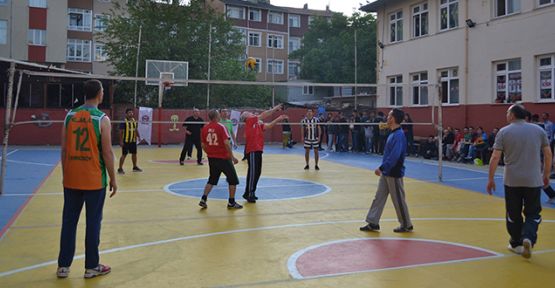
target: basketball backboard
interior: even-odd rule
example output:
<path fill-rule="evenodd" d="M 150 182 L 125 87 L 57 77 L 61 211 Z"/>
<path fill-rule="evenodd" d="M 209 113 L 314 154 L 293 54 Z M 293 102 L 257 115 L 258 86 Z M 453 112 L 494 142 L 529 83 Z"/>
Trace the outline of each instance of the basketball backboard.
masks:
<path fill-rule="evenodd" d="M 169 81 L 173 81 L 172 86 L 187 86 L 188 74 L 188 62 L 180 61 L 156 60 L 146 60 L 146 70 L 145 74 L 146 78 L 151 79 L 161 79 L 157 81 L 151 80 L 147 80 L 145 84 L 148 85 L 160 86 L 162 82 Z"/>

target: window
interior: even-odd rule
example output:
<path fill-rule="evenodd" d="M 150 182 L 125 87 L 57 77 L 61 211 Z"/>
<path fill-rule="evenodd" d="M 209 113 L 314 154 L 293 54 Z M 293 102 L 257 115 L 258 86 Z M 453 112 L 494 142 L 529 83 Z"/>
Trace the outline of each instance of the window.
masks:
<path fill-rule="evenodd" d="M 0 5 L 6 5 L 7 4 L 7 0 L 0 0 Z"/>
<path fill-rule="evenodd" d="M 226 14 L 228 18 L 241 19 L 245 19 L 244 10 L 245 9 L 241 7 L 231 6 L 227 6 L 227 14 Z"/>
<path fill-rule="evenodd" d="M 553 100 L 555 93 L 555 84 L 554 86 L 555 80 L 555 55 L 551 55 L 549 56 L 543 56 L 539 58 L 539 82 L 540 100 Z"/>
<path fill-rule="evenodd" d="M 390 14 L 390 42 L 395 42 L 402 41 L 403 32 L 403 28 L 402 11 L 398 11 L 398 12 Z"/>
<path fill-rule="evenodd" d="M 495 4 L 495 16 L 497 17 L 509 15 L 517 13 L 520 11 L 520 0 L 494 0 Z"/>
<path fill-rule="evenodd" d="M 284 66 L 284 61 L 282 60 L 272 59 L 268 59 L 267 65 L 267 69 L 268 73 L 275 74 L 283 74 L 284 69 L 283 64 Z"/>
<path fill-rule="evenodd" d="M 298 62 L 289 62 L 288 65 L 288 79 L 291 80 L 295 80 L 299 79 L 300 75 L 300 63 Z"/>
<path fill-rule="evenodd" d="M 520 59 L 516 59 L 507 61 L 495 63 L 495 82 L 496 96 L 495 103 L 513 103 L 522 100 L 521 75 L 521 66 Z"/>
<path fill-rule="evenodd" d="M 248 33 L 249 37 L 249 41 L 248 45 L 250 46 L 261 47 L 261 33 L 259 32 L 250 32 Z"/>
<path fill-rule="evenodd" d="M 261 20 L 261 10 L 259 9 L 255 9 L 249 8 L 249 20 L 251 21 L 255 21 L 260 22 Z"/>
<path fill-rule="evenodd" d="M 269 12 L 268 18 L 268 22 L 274 24 L 278 24 L 283 25 L 283 13 L 275 12 Z"/>
<path fill-rule="evenodd" d="M 92 11 L 88 10 L 69 8 L 68 11 L 69 24 L 68 29 L 70 30 L 87 31 L 91 31 L 92 21 Z"/>
<path fill-rule="evenodd" d="M 300 15 L 296 15 L 290 14 L 289 17 L 289 26 L 295 28 L 299 28 L 300 26 L 301 21 L 300 19 Z"/>
<path fill-rule="evenodd" d="M 269 34 L 268 37 L 268 44 L 267 46 L 271 48 L 283 49 L 283 36 L 281 35 L 277 35 Z"/>
<path fill-rule="evenodd" d="M 262 62 L 261 58 L 255 58 L 256 62 L 255 70 L 257 73 L 261 73 L 262 72 L 261 68 Z"/>
<path fill-rule="evenodd" d="M 43 8 L 47 8 L 47 0 L 29 0 L 29 7 Z"/>
<path fill-rule="evenodd" d="M 243 45 L 247 45 L 247 31 L 246 29 L 234 27 L 235 30 L 239 33 L 240 33 L 241 37 L 241 44 Z"/>
<path fill-rule="evenodd" d="M 67 53 L 66 57 L 67 61 L 84 62 L 91 62 L 91 41 L 87 40 L 73 39 L 68 39 L 67 49 Z"/>
<path fill-rule="evenodd" d="M 289 40 L 289 53 L 293 52 L 301 48 L 301 39 L 297 37 L 290 37 Z"/>
<path fill-rule="evenodd" d="M 94 28 L 95 26 L 95 31 L 100 31 L 102 32 L 106 30 L 109 19 L 110 21 L 110 16 L 108 15 L 100 14 L 96 14 L 95 17 L 95 21 Z"/>
<path fill-rule="evenodd" d="M 313 95 L 314 93 L 314 86 L 303 86 L 303 95 Z"/>
<path fill-rule="evenodd" d="M 308 22 L 309 26 L 314 22 L 315 18 L 314 16 L 309 16 L 308 18 Z"/>
<path fill-rule="evenodd" d="M 30 45 L 45 46 L 46 44 L 46 30 L 42 30 L 30 29 L 28 32 L 28 44 Z"/>
<path fill-rule="evenodd" d="M 0 44 L 7 44 L 7 20 L 0 20 Z"/>
<path fill-rule="evenodd" d="M 396 76 L 389 77 L 389 83 L 390 85 L 389 89 L 390 103 L 388 103 L 392 106 L 402 106 L 403 104 L 403 96 L 402 79 L 402 75 L 398 75 Z"/>
<path fill-rule="evenodd" d="M 453 68 L 451 69 L 443 70 L 439 71 L 441 77 L 440 82 L 441 83 L 442 103 L 447 104 L 459 104 L 459 89 L 458 68 Z"/>
<path fill-rule="evenodd" d="M 95 42 L 95 53 L 94 60 L 99 62 L 106 61 L 108 58 L 107 52 L 105 48 L 105 44 L 103 43 Z"/>
<path fill-rule="evenodd" d="M 440 0 L 440 30 L 445 30 L 452 29 L 458 27 L 458 0 Z"/>
<path fill-rule="evenodd" d="M 417 5 L 412 8 L 413 14 L 413 37 L 418 37 L 423 36 L 428 34 L 428 5 L 427 3 L 424 3 Z"/>
<path fill-rule="evenodd" d="M 539 6 L 542 7 L 540 6 L 545 6 L 553 4 L 555 4 L 555 0 L 539 0 Z"/>
<path fill-rule="evenodd" d="M 427 72 L 422 72 L 418 73 L 412 75 L 412 93 L 413 105 L 428 105 L 428 77 Z"/>

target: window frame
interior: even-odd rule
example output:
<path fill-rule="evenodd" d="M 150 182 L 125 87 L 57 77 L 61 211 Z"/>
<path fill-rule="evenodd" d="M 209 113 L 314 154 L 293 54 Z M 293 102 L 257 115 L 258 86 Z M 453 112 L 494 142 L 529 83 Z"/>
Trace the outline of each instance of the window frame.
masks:
<path fill-rule="evenodd" d="M 398 10 L 394 12 L 389 14 L 389 36 L 390 43 L 395 43 L 403 41 L 403 32 L 404 34 L 403 25 L 403 12 L 402 10 Z M 393 25 L 395 25 L 395 30 L 393 30 Z M 395 36 L 395 39 L 393 39 L 393 36 Z"/>
<path fill-rule="evenodd" d="M 288 73 L 287 75 L 289 80 L 296 80 L 300 78 L 300 61 L 288 61 Z M 291 74 L 290 72 L 291 67 L 296 67 L 298 73 Z"/>
<path fill-rule="evenodd" d="M 421 72 L 411 73 L 411 100 L 412 98 L 411 104 L 414 106 L 426 106 L 430 105 L 429 96 L 429 91 L 428 86 L 429 82 L 428 71 L 423 71 Z M 424 89 L 426 92 L 426 103 L 422 103 L 422 96 Z M 415 92 L 418 91 L 418 103 L 415 103 Z M 422 75 L 425 75 L 425 80 L 423 79 Z M 415 81 L 415 76 L 418 78 Z"/>
<path fill-rule="evenodd" d="M 99 13 L 101 14 L 95 14 L 94 17 L 94 31 L 98 32 L 102 32 L 106 31 L 107 27 L 107 22 L 110 21 L 111 17 L 111 15 Z M 104 26 L 98 26 L 97 23 L 100 22 L 104 22 Z M 104 21 L 99 21 L 102 19 L 104 19 Z"/>
<path fill-rule="evenodd" d="M 39 8 L 48 8 L 48 5 L 47 0 L 29 0 L 28 3 L 28 7 Z"/>
<path fill-rule="evenodd" d="M 554 5 L 555 4 L 555 0 L 547 0 L 551 2 L 543 4 L 540 3 L 541 0 L 539 0 L 535 3 L 537 3 L 537 7 L 540 8 L 547 7 L 551 5 Z"/>
<path fill-rule="evenodd" d="M 513 15 L 518 14 L 521 12 L 521 1 L 519 0 L 492 0 L 494 1 L 493 8 L 493 14 L 495 18 L 499 18 Z M 511 2 L 513 1 L 516 3 L 518 3 L 518 8 L 515 9 L 512 13 L 508 13 L 509 2 Z M 500 1 L 503 1 L 505 6 L 505 13 L 501 15 L 498 14 L 498 6 Z M 514 3 L 513 6 L 514 8 Z"/>
<path fill-rule="evenodd" d="M 439 0 L 440 5 L 438 10 L 439 14 L 438 21 L 439 27 L 439 31 L 446 31 L 458 28 L 460 23 L 459 22 L 460 13 L 459 12 L 460 1 L 458 0 Z M 450 23 L 451 23 L 450 18 L 452 13 L 451 10 L 451 5 L 456 3 L 456 7 L 457 15 L 455 19 L 455 26 L 451 27 Z M 442 28 L 442 23 L 441 19 L 442 11 L 445 7 L 447 10 L 447 26 L 446 28 Z M 443 4 L 442 1 L 446 1 Z"/>
<path fill-rule="evenodd" d="M 249 47 L 262 47 L 262 33 L 260 32 L 252 31 L 248 31 L 247 33 L 248 37 L 247 39 L 247 43 Z M 258 45 L 255 45 L 251 44 L 251 35 L 257 35 L 258 37 L 257 36 L 258 41 Z"/>
<path fill-rule="evenodd" d="M 284 60 L 282 59 L 276 59 L 268 58 L 267 61 L 266 65 L 266 69 L 267 73 L 273 74 L 276 75 L 283 75 L 284 73 Z M 274 72 L 274 66 L 271 64 L 274 63 L 280 63 L 280 66 L 276 65 L 276 67 L 281 67 L 280 71 L 276 72 Z M 270 65 L 272 65 L 272 67 L 270 70 Z"/>
<path fill-rule="evenodd" d="M 81 9 L 77 8 L 68 8 L 68 30 L 77 31 L 88 31 L 88 32 L 92 31 L 93 22 L 92 11 L 92 10 Z M 83 25 L 79 26 L 72 26 L 71 23 L 71 14 L 81 14 L 82 16 Z M 88 24 L 87 22 L 88 19 Z"/>
<path fill-rule="evenodd" d="M 98 42 L 94 42 L 94 62 L 104 62 L 108 60 L 108 57 L 107 52 L 105 48 L 105 43 Z M 101 57 L 98 57 L 97 48 L 101 48 L 102 53 Z"/>
<path fill-rule="evenodd" d="M 0 27 L 0 45 L 6 45 L 8 42 L 8 20 L 6 19 L 0 19 L 0 23 L 5 23 L 5 26 L 1 28 Z M 4 41 L 1 41 L 2 39 L 2 37 Z"/>
<path fill-rule="evenodd" d="M 260 22 L 262 21 L 262 11 L 261 9 L 253 8 L 248 8 L 248 19 L 249 21 Z M 256 11 L 258 12 L 258 16 L 255 20 L 255 18 L 251 19 L 251 12 L 255 12 Z"/>
<path fill-rule="evenodd" d="M 245 7 L 236 6 L 230 5 L 226 5 L 226 18 L 233 19 L 238 19 L 243 20 L 246 18 Z M 233 15 L 229 12 L 236 10 L 234 11 L 238 11 L 239 9 L 241 10 L 241 14 L 239 18 L 237 17 L 232 17 Z"/>
<path fill-rule="evenodd" d="M 284 37 L 283 35 L 273 34 L 268 34 L 267 37 L 267 46 L 268 48 L 279 49 L 284 49 Z M 269 38 L 277 38 L 273 40 L 273 41 Z M 274 45 L 275 43 L 275 47 Z"/>
<path fill-rule="evenodd" d="M 549 55 L 543 55 L 537 57 L 537 64 L 536 66 L 538 75 L 537 88 L 537 94 L 539 102 L 555 102 L 555 54 L 551 54 Z M 549 98 L 542 98 L 542 91 L 547 89 L 542 89 L 542 85 L 541 72 L 546 72 L 546 71 L 551 73 L 550 85 L 550 89 L 551 97 Z M 541 59 L 550 59 L 550 65 L 541 65 Z"/>
<path fill-rule="evenodd" d="M 413 38 L 417 38 L 429 35 L 429 6 L 428 2 L 423 2 L 418 4 L 411 7 L 412 18 L 412 30 L 411 28 Z M 421 31 L 424 30 L 422 23 L 422 16 L 426 15 L 425 35 Z M 416 23 L 419 23 L 420 31 L 419 30 L 420 35 L 416 35 L 417 29 Z M 415 8 L 419 8 L 419 12 L 414 12 Z M 416 20 L 416 17 L 418 17 L 418 20 Z"/>
<path fill-rule="evenodd" d="M 442 85 L 445 81 L 447 84 L 446 94 L 447 98 L 447 102 L 443 102 L 443 95 L 439 95 L 442 97 L 441 104 L 444 105 L 460 105 L 461 100 L 460 99 L 460 80 L 458 71 L 459 71 L 458 67 L 452 67 L 450 68 L 442 69 L 438 70 L 438 74 L 440 79 L 440 85 Z M 457 102 L 453 102 L 451 93 L 452 91 L 452 85 L 453 81 L 457 81 Z M 444 77 L 442 74 L 443 72 L 447 72 L 447 76 Z"/>
<path fill-rule="evenodd" d="M 284 13 L 282 12 L 268 11 L 268 17 L 267 22 L 271 24 L 282 25 L 284 24 Z M 276 15 L 279 15 L 279 17 L 275 19 L 279 19 L 279 21 L 278 22 L 274 22 L 274 19 Z"/>
<path fill-rule="evenodd" d="M 498 103 L 507 104 L 518 103 L 522 101 L 522 67 L 520 58 L 510 59 L 501 61 L 497 61 L 493 63 L 494 67 L 494 94 L 495 98 L 492 103 Z M 509 85 L 510 76 L 514 74 L 520 74 L 520 99 L 515 101 L 510 101 L 511 92 L 510 89 L 513 85 Z M 504 97 L 501 103 L 499 100 L 499 77 L 504 76 L 505 82 L 503 87 L 504 91 Z M 518 59 L 519 69 L 511 70 L 510 62 L 517 61 Z M 499 70 L 499 65 L 504 65 L 504 70 Z"/>
<path fill-rule="evenodd" d="M 305 96 L 313 96 L 314 94 L 314 86 L 310 85 L 307 85 L 303 86 L 303 88 L 302 95 Z"/>
<path fill-rule="evenodd" d="M 31 46 L 47 46 L 46 39 L 46 30 L 38 29 L 29 29 L 28 31 L 27 40 L 27 44 Z M 38 44 L 36 40 L 39 39 Z"/>
<path fill-rule="evenodd" d="M 388 90 L 389 102 L 388 102 L 390 107 L 402 107 L 403 105 L 403 85 L 402 87 L 403 78 L 402 74 L 397 74 L 399 75 L 395 75 L 389 76 L 388 77 L 387 76 L 389 89 Z"/>
<path fill-rule="evenodd" d="M 91 56 L 92 42 L 91 40 L 79 39 L 75 39 L 69 38 L 66 47 L 66 61 L 71 62 L 76 62 L 91 63 Z M 81 56 L 77 56 L 77 53 L 73 53 L 76 55 L 70 55 L 70 45 L 74 45 L 73 46 L 76 52 L 78 49 L 76 48 L 87 48 L 88 45 L 88 57 L 84 57 L 86 50 L 82 50 L 81 52 Z"/>
<path fill-rule="evenodd" d="M 295 51 L 300 49 L 301 47 L 301 38 L 299 37 L 291 37 L 291 35 L 288 39 L 288 53 L 291 53 Z M 298 42 L 298 48 L 293 50 L 291 48 L 293 42 Z M 294 40 L 296 41 L 293 41 Z"/>
<path fill-rule="evenodd" d="M 301 15 L 295 14 L 289 14 L 288 19 L 289 27 L 296 28 L 300 28 L 301 26 Z M 298 19 L 297 23 L 299 24 L 296 27 L 294 24 L 293 26 L 291 20 L 294 19 Z M 294 21 L 293 23 L 295 23 Z"/>

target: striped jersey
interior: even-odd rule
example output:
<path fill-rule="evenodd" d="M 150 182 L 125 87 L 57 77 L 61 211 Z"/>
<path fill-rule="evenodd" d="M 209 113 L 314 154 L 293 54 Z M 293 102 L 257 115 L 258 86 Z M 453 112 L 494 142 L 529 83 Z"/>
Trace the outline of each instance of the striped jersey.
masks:
<path fill-rule="evenodd" d="M 121 123 L 120 128 L 123 132 L 123 142 L 126 143 L 134 143 L 136 142 L 137 134 L 137 123 L 133 117 L 129 121 L 126 117 L 125 119 L 125 123 Z"/>
<path fill-rule="evenodd" d="M 310 119 L 309 119 L 305 117 L 301 122 L 302 126 L 304 130 L 304 134 L 305 140 L 317 140 L 319 136 L 318 133 L 318 125 L 320 121 L 316 118 L 314 117 Z"/>
<path fill-rule="evenodd" d="M 70 111 L 67 115 L 64 122 L 65 136 L 65 156 L 63 160 L 63 184 L 65 188 L 80 190 L 97 190 L 106 187 L 107 183 L 105 164 L 102 156 L 101 133 L 101 119 L 107 115 L 97 108 L 84 105 Z"/>

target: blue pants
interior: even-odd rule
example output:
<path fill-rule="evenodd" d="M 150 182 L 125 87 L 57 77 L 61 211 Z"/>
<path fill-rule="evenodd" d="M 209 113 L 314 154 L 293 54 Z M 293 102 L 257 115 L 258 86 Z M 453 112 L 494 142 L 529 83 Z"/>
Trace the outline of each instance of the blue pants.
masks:
<path fill-rule="evenodd" d="M 70 267 L 72 263 L 75 253 L 76 238 L 77 226 L 82 208 L 84 203 L 86 206 L 86 226 L 85 249 L 85 269 L 91 269 L 96 268 L 99 264 L 99 252 L 100 234 L 102 217 L 104 202 L 106 194 L 106 188 L 98 190 L 77 190 L 64 188 L 64 197 L 63 218 L 60 245 L 60 252 L 58 262 L 58 267 Z"/>

